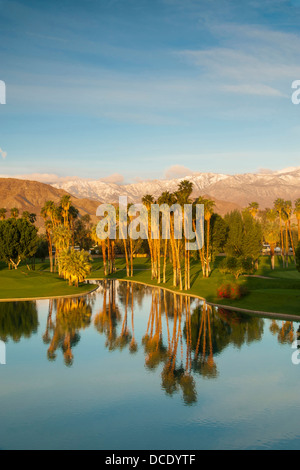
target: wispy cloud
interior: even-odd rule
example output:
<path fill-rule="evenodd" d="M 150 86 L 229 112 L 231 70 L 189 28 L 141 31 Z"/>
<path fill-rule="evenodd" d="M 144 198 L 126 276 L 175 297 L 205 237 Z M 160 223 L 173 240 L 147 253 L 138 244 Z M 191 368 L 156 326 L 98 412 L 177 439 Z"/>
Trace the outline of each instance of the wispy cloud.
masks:
<path fill-rule="evenodd" d="M 168 179 L 180 178 L 183 177 L 195 175 L 200 174 L 196 172 L 195 172 L 184 166 L 180 165 L 174 165 L 170 167 L 165 171 L 165 177 Z"/>
<path fill-rule="evenodd" d="M 107 177 L 101 178 L 101 181 L 109 183 L 120 184 L 122 184 L 124 181 L 124 176 L 118 173 L 115 173 Z"/>
<path fill-rule="evenodd" d="M 220 88 L 226 91 L 232 93 L 250 95 L 265 96 L 276 97 L 282 97 L 286 98 L 290 95 L 285 94 L 278 90 L 272 87 L 262 84 L 240 84 L 238 85 L 225 85 Z"/>
<path fill-rule="evenodd" d="M 7 152 L 6 152 L 0 148 L 0 154 L 3 159 L 6 159 L 7 155 Z"/>
<path fill-rule="evenodd" d="M 296 77 L 300 77 L 300 35 L 293 33 L 286 33 L 262 27 L 232 24 L 213 24 L 209 26 L 211 31 L 219 40 L 219 46 L 197 50 L 187 50 L 179 51 L 178 54 L 188 62 L 199 68 L 202 77 L 208 77 L 220 83 L 219 89 L 230 93 L 235 93 L 272 97 L 287 97 L 291 81 Z M 284 85 L 285 90 L 281 89 Z"/>

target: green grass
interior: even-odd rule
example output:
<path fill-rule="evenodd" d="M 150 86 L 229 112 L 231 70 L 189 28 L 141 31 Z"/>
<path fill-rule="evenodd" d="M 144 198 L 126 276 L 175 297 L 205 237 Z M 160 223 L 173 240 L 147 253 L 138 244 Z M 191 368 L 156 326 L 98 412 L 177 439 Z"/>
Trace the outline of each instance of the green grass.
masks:
<path fill-rule="evenodd" d="M 220 285 L 226 281 L 235 281 L 231 275 L 224 275 L 219 272 L 218 269 L 214 269 L 210 278 L 204 279 L 202 276 L 201 268 L 198 262 L 191 263 L 191 289 L 189 293 L 204 297 L 208 302 L 231 306 L 245 309 L 275 313 L 283 313 L 293 315 L 300 315 L 300 274 L 294 267 L 292 260 L 289 269 L 282 269 L 279 257 L 276 260 L 276 270 L 272 272 L 269 257 L 261 257 L 259 264 L 259 269 L 256 275 L 268 277 L 272 279 L 263 279 L 252 277 L 241 277 L 238 282 L 246 286 L 250 293 L 242 299 L 233 301 L 225 299 L 219 299 L 217 296 L 217 290 Z M 126 278 L 125 261 L 120 259 L 116 261 L 117 272 L 108 278 L 130 279 L 156 286 L 157 282 L 151 280 L 150 264 L 150 260 L 140 259 L 136 259 L 134 263 L 134 274 L 133 278 Z M 93 270 L 90 277 L 95 279 L 104 277 L 102 263 L 96 261 L 93 266 Z M 174 291 L 180 291 L 172 287 L 172 271 L 170 266 L 168 266 L 167 277 L 167 284 L 160 284 L 161 287 L 166 287 Z M 217 259 L 215 265 L 217 266 L 220 260 Z"/>
<path fill-rule="evenodd" d="M 10 271 L 2 265 L 0 267 L 0 299 L 24 299 L 44 297 L 47 298 L 57 296 L 63 296 L 83 294 L 91 291 L 91 287 L 85 284 L 80 286 L 79 288 L 69 286 L 65 280 L 59 278 L 57 274 L 51 274 L 49 271 L 49 266 L 46 262 L 42 264 L 36 264 L 36 271 L 28 271 L 26 266 L 22 266 L 17 270 L 12 270 Z"/>
<path fill-rule="evenodd" d="M 217 268 L 220 259 L 216 260 L 215 267 L 209 279 L 203 279 L 200 264 L 192 261 L 191 268 L 191 289 L 188 294 L 204 297 L 208 302 L 252 310 L 276 313 L 284 313 L 294 315 L 300 315 L 300 274 L 295 268 L 292 261 L 288 269 L 282 269 L 280 257 L 276 258 L 276 270 L 272 272 L 269 257 L 261 257 L 257 274 L 272 279 L 262 279 L 254 277 L 241 277 L 238 282 L 248 288 L 249 294 L 242 299 L 236 301 L 218 299 L 217 290 L 220 285 L 226 281 L 234 281 L 233 276 L 221 274 Z M 0 299 L 12 299 L 60 296 L 82 294 L 89 292 L 92 288 L 84 284 L 78 288 L 68 286 L 67 282 L 59 278 L 57 274 L 50 274 L 48 262 L 41 264 L 37 264 L 35 271 L 28 271 L 25 265 L 17 270 L 9 271 L 5 266 L 0 264 Z M 157 286 L 157 282 L 151 280 L 150 259 L 139 258 L 134 260 L 134 278 L 126 278 L 125 259 L 116 259 L 117 272 L 108 277 L 123 280 L 129 279 Z M 102 260 L 94 260 L 90 279 L 104 278 Z M 161 287 L 166 287 L 178 293 L 180 289 L 174 289 L 172 285 L 172 267 L 168 266 L 166 284 L 160 284 Z"/>

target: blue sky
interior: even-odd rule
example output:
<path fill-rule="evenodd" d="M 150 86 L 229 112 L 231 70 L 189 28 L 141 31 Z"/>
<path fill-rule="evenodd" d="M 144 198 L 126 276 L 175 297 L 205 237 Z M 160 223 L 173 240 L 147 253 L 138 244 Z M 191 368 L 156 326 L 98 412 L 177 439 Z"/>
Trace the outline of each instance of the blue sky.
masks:
<path fill-rule="evenodd" d="M 66 0 L 52 1 L 28 0 L 24 1 L 0 0 L 0 79 L 7 83 L 7 105 L 0 105 L 0 148 L 7 158 L 0 158 L 0 175 L 44 175 L 35 177 L 44 180 L 74 176 L 120 182 L 176 176 L 197 172 L 239 173 L 299 166 L 300 107 L 291 103 L 291 83 L 300 78 L 300 1 L 296 0 L 151 0 Z"/>

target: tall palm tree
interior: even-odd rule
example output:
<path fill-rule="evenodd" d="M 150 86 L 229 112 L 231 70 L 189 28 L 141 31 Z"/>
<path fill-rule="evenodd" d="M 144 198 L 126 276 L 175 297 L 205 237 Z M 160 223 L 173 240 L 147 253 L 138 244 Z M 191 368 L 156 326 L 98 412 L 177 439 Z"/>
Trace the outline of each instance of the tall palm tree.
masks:
<path fill-rule="evenodd" d="M 96 225 L 92 227 L 91 234 L 91 238 L 95 243 L 97 246 L 101 245 L 103 262 L 104 275 L 107 276 L 108 274 L 107 264 L 106 257 L 106 240 L 102 239 L 102 240 L 99 239 L 97 233 L 97 227 Z"/>
<path fill-rule="evenodd" d="M 71 196 L 69 195 L 64 195 L 61 199 L 60 203 L 62 210 L 62 214 L 64 221 L 64 226 L 67 227 L 69 226 L 69 212 L 71 203 L 70 198 L 71 200 Z"/>
<path fill-rule="evenodd" d="M 71 233 L 68 227 L 67 227 L 63 225 L 58 225 L 60 226 L 55 227 L 53 231 L 53 241 L 55 245 L 56 249 L 56 256 L 58 263 L 58 270 L 60 276 L 62 273 L 62 268 L 60 262 L 60 253 L 68 251 L 70 245 L 71 237 Z"/>
<path fill-rule="evenodd" d="M 288 222 L 289 218 L 288 214 L 285 210 L 285 206 L 281 216 L 285 227 L 285 233 L 284 252 L 284 266 L 287 267 L 288 267 L 289 263 L 289 246 L 288 227 Z"/>
<path fill-rule="evenodd" d="M 119 206 L 117 209 L 117 221 L 119 229 L 119 238 L 121 238 L 123 242 L 125 258 L 126 266 L 126 274 L 128 278 L 130 275 L 129 255 L 128 251 L 128 247 L 127 238 L 125 238 L 126 235 L 123 230 L 123 224 L 120 223 L 120 215 Z M 126 225 L 127 223 L 128 225 L 128 221 L 126 219 Z M 127 230 L 127 225 L 126 226 L 126 232 Z"/>
<path fill-rule="evenodd" d="M 53 226 L 52 222 L 49 218 L 48 220 L 49 211 L 49 207 L 46 203 L 42 209 L 41 210 L 41 216 L 43 217 L 46 231 L 46 235 L 48 244 L 48 249 L 50 265 L 50 271 L 52 274 L 53 270 L 53 253 L 52 234 L 52 230 Z"/>
<path fill-rule="evenodd" d="M 173 203 L 173 199 L 174 199 L 170 192 L 166 191 L 161 194 L 161 195 L 158 199 L 158 204 L 161 205 L 165 204 L 171 207 Z M 167 261 L 168 245 L 169 241 L 166 233 L 165 235 L 164 246 L 164 253 L 163 272 L 163 283 L 166 283 L 166 273 Z"/>
<path fill-rule="evenodd" d="M 199 197 L 196 202 L 196 203 L 200 205 L 204 205 L 204 216 L 206 223 L 206 246 L 202 248 L 202 256 L 200 255 L 201 258 L 204 263 L 203 269 L 203 273 L 204 277 L 209 277 L 211 271 L 210 262 L 211 255 L 210 254 L 210 225 L 211 219 L 214 213 L 214 209 L 215 203 L 213 200 L 206 199 L 202 197 Z"/>
<path fill-rule="evenodd" d="M 149 194 L 142 196 L 142 202 L 143 204 L 146 208 L 148 212 L 148 242 L 150 254 L 151 264 L 151 273 L 152 279 L 158 278 L 157 277 L 157 269 L 156 260 L 157 258 L 156 253 L 155 240 L 152 239 L 151 226 L 151 205 L 155 202 L 153 196 Z"/>
<path fill-rule="evenodd" d="M 293 210 L 292 207 L 292 202 L 290 201 L 285 201 L 285 212 L 287 216 L 288 232 L 292 249 L 295 264 L 296 266 L 296 260 L 295 249 L 292 231 L 291 226 L 291 219 Z M 287 249 L 288 247 L 287 255 L 288 257 L 289 251 L 289 243 L 287 239 Z"/>
<path fill-rule="evenodd" d="M 278 223 L 278 212 L 274 209 L 268 209 L 266 213 L 266 222 L 264 226 L 264 230 L 263 231 L 265 240 L 270 246 L 271 265 L 273 270 L 275 269 L 275 249 L 280 238 Z"/>
<path fill-rule="evenodd" d="M 43 215 L 41 216 L 46 217 L 44 216 L 49 217 L 53 225 L 54 225 L 54 219 L 55 205 L 54 201 L 48 200 L 44 205 L 42 209 Z"/>
<path fill-rule="evenodd" d="M 5 208 L 1 208 L 0 211 L 0 220 L 5 220 L 7 211 Z"/>
<path fill-rule="evenodd" d="M 300 243 L 300 198 L 295 201 L 295 208 L 294 212 L 296 216 L 297 220 L 298 228 L 298 240 Z"/>
<path fill-rule="evenodd" d="M 283 199 L 279 198 L 274 202 L 274 208 L 277 212 L 279 216 L 280 230 L 280 238 L 281 250 L 282 254 L 283 264 L 285 264 L 284 257 L 284 240 L 283 233 L 282 220 L 284 212 L 285 205 L 285 201 Z"/>
<path fill-rule="evenodd" d="M 185 212 L 184 208 L 186 204 L 191 204 L 192 201 L 190 199 L 193 189 L 193 183 L 187 180 L 182 180 L 179 185 L 176 194 L 178 202 L 181 205 L 183 213 L 183 217 L 185 218 Z M 185 265 L 185 290 L 188 290 L 190 287 L 190 252 L 186 248 L 186 238 L 184 234 L 184 246 L 183 246 Z"/>
<path fill-rule="evenodd" d="M 17 219 L 19 216 L 19 209 L 15 208 L 12 208 L 11 211 L 11 217 Z"/>
<path fill-rule="evenodd" d="M 253 202 L 249 204 L 248 208 L 247 208 L 250 213 L 251 214 L 253 218 L 255 218 L 258 212 L 259 208 L 259 204 L 257 202 Z"/>
<path fill-rule="evenodd" d="M 279 237 L 279 233 L 277 225 L 271 222 L 268 222 L 264 227 L 263 234 L 264 232 L 264 238 L 265 240 L 270 246 L 271 266 L 274 271 L 275 267 L 275 250 Z"/>

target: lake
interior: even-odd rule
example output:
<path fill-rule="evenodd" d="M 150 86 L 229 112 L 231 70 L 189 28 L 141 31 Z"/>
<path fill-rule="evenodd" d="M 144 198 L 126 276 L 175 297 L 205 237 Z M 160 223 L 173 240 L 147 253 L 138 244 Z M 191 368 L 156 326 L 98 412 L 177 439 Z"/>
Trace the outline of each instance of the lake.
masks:
<path fill-rule="evenodd" d="M 97 291 L 87 297 L 29 302 L 0 303 L 0 339 L 6 343 L 7 365 L 0 365 L 0 449 L 54 449 L 155 450 L 234 449 L 300 449 L 300 393 L 300 366 L 292 363 L 292 356 L 296 351 L 292 346 L 300 331 L 298 322 L 244 315 L 208 306 L 199 300 L 177 295 L 160 289 L 120 281 L 101 281 Z"/>

